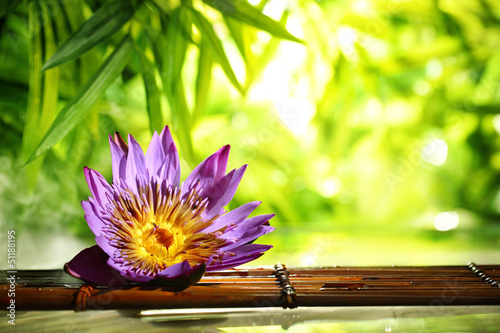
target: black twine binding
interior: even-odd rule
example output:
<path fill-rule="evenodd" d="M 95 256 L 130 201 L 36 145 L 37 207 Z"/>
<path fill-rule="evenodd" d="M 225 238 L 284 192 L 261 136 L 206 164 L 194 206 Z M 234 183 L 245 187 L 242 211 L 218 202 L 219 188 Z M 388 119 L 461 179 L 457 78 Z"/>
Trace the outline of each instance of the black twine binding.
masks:
<path fill-rule="evenodd" d="M 473 274 L 479 277 L 484 282 L 489 284 L 493 287 L 500 287 L 500 282 L 484 272 L 484 271 L 478 268 L 475 263 L 471 262 L 467 263 L 467 267 L 471 270 Z"/>
<path fill-rule="evenodd" d="M 275 275 L 282 289 L 281 293 L 281 297 L 284 309 L 287 308 L 297 308 L 296 299 L 296 292 L 289 278 L 289 273 L 285 265 L 278 262 L 275 266 Z"/>

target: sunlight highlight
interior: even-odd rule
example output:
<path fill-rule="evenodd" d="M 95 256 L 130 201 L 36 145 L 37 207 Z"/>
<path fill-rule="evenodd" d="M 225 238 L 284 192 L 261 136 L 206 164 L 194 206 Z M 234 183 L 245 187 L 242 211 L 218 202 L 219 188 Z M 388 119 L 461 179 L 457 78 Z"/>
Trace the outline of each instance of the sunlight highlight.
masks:
<path fill-rule="evenodd" d="M 380 100 L 381 99 L 375 98 L 371 98 L 367 101 L 363 118 L 364 119 L 372 123 L 376 123 L 380 118 L 382 114 L 384 109 L 383 105 Z"/>
<path fill-rule="evenodd" d="M 493 116 L 493 126 L 495 130 L 499 135 L 500 133 L 500 114 L 496 114 L 498 115 Z"/>
<path fill-rule="evenodd" d="M 443 165 L 446 161 L 448 153 L 448 145 L 444 140 L 440 139 L 436 139 L 429 143 L 422 151 L 422 159 L 429 163 L 434 165 L 439 166 Z"/>
<path fill-rule="evenodd" d="M 273 1 L 267 2 L 263 10 L 263 13 L 267 16 L 271 17 L 275 20 L 279 21 L 282 14 L 286 9 L 288 5 L 287 1 L 283 0 L 277 0 Z"/>
<path fill-rule="evenodd" d="M 357 13 L 362 15 L 366 15 L 370 13 L 372 8 L 372 3 L 371 5 L 370 1 L 362 0 L 358 0 L 360 1 L 355 1 L 351 3 L 351 7 L 353 11 Z"/>
<path fill-rule="evenodd" d="M 436 80 L 440 78 L 442 76 L 443 72 L 443 67 L 442 63 L 438 60 L 436 59 L 432 59 L 427 63 L 426 68 L 426 74 L 428 78 L 432 80 Z"/>
<path fill-rule="evenodd" d="M 357 34 L 356 30 L 351 27 L 347 26 L 342 26 L 338 28 L 337 32 L 337 36 L 340 43 L 352 46 L 356 41 L 357 39 Z"/>
<path fill-rule="evenodd" d="M 281 119 L 286 126 L 295 134 L 301 136 L 307 135 L 308 131 L 309 124 L 311 120 L 315 113 L 315 107 L 308 99 L 304 98 L 295 98 L 293 97 L 282 106 L 285 112 L 280 112 L 279 114 Z"/>
<path fill-rule="evenodd" d="M 436 215 L 434 219 L 434 226 L 437 230 L 442 231 L 448 231 L 457 228 L 457 227 L 459 223 L 459 216 L 456 212 L 452 211 L 447 211 L 449 212 L 443 212 Z"/>
<path fill-rule="evenodd" d="M 341 193 L 340 192 L 342 188 L 342 181 L 338 178 L 334 176 L 325 179 L 317 183 L 317 189 L 323 196 L 328 197 L 333 197 L 339 193 Z"/>
<path fill-rule="evenodd" d="M 313 91 L 311 80 L 305 79 L 296 79 L 296 74 L 302 70 L 303 66 L 307 59 L 307 51 L 301 44 L 282 42 L 276 57 L 265 69 L 262 75 L 262 79 L 255 83 L 249 94 L 249 99 L 255 101 L 270 101 L 279 115 L 280 119 L 289 130 L 296 135 L 304 137 L 310 135 L 310 122 L 316 113 L 316 104 L 310 99 L 314 92 Z"/>
<path fill-rule="evenodd" d="M 357 31 L 351 27 L 347 26 L 340 26 L 337 31 L 337 37 L 339 46 L 344 55 L 351 60 L 357 60 L 357 54 L 355 48 L 355 44 L 358 38 Z"/>

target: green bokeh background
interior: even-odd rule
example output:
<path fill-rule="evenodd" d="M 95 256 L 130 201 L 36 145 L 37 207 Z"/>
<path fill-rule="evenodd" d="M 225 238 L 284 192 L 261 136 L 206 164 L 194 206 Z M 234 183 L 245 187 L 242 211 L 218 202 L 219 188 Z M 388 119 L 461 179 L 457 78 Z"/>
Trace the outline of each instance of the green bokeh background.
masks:
<path fill-rule="evenodd" d="M 94 27 L 106 36 L 66 62 L 44 71 L 40 67 L 87 21 L 112 0 L 63 0 L 59 1 L 5 1 L 0 10 L 0 222 L 2 233 L 13 228 L 18 236 L 18 263 L 20 268 L 56 268 L 94 241 L 79 203 L 90 195 L 81 169 L 86 165 L 100 172 L 111 182 L 111 161 L 107 136 L 116 131 L 134 136 L 145 149 L 154 130 L 170 125 L 181 156 L 182 180 L 201 161 L 226 143 L 231 145 L 229 168 L 250 165 L 229 208 L 235 208 L 248 201 L 263 200 L 256 214 L 277 213 L 271 221 L 277 230 L 259 240 L 275 248 L 251 265 L 269 265 L 281 260 L 290 265 L 464 264 L 468 261 L 497 264 L 500 252 L 500 5 L 494 1 L 337 1 L 287 0 L 251 1 L 184 1 L 154 0 L 129 2 L 130 18 L 113 30 L 106 25 Z M 57 127 L 56 117 L 88 88 L 125 35 L 131 41 L 130 55 L 115 77 L 105 77 L 109 83 L 83 100 L 66 125 Z M 42 140 L 47 132 L 67 132 L 47 151 Z M 41 156 L 24 166 L 37 147 L 43 147 Z M 198 12 L 209 28 L 193 21 Z M 118 21 L 116 12 L 107 21 Z M 6 235 L 0 244 L 5 249 Z"/>

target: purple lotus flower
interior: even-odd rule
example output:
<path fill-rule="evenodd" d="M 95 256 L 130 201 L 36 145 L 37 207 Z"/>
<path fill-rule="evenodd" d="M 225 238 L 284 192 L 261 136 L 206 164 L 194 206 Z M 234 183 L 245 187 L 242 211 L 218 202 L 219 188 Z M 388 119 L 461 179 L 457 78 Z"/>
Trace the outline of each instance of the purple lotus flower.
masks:
<path fill-rule="evenodd" d="M 145 156 L 137 141 L 129 134 L 127 145 L 119 134 L 109 138 L 112 158 L 113 182 L 110 186 L 100 173 L 87 167 L 83 169 L 92 197 L 82 203 L 88 225 L 96 237 L 96 245 L 82 251 L 65 266 L 66 271 L 75 277 L 98 284 L 108 285 L 118 277 L 122 277 L 129 281 L 158 283 L 183 289 L 197 282 L 204 272 L 231 268 L 258 258 L 273 246 L 252 244 L 255 239 L 275 229 L 267 222 L 274 214 L 247 217 L 261 202 L 250 202 L 228 213 L 224 208 L 231 200 L 247 166 L 225 173 L 230 146 L 224 146 L 197 166 L 181 185 L 179 160 L 176 148 L 168 128 L 166 126 L 160 135 L 155 132 Z"/>

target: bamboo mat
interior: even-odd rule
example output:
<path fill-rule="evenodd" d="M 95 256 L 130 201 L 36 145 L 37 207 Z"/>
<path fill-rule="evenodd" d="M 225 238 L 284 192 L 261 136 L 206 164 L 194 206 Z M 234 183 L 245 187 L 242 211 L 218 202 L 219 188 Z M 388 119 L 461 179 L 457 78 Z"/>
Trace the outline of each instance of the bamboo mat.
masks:
<path fill-rule="evenodd" d="M 321 306 L 378 306 L 419 305 L 439 306 L 444 305 L 500 305 L 500 265 L 434 266 L 354 267 L 288 268 L 278 263 L 274 268 L 238 269 L 208 273 L 196 284 L 181 292 L 164 291 L 161 287 L 132 284 L 126 287 L 88 286 L 81 281 L 70 276 L 61 270 L 16 270 L 17 283 L 15 293 L 16 310 L 67 310 L 146 309 L 207 308 L 263 307 L 281 307 L 285 308 Z M 9 287 L 7 271 L 1 271 L 0 276 L 0 287 L 2 291 L 1 306 L 8 306 L 10 299 L 7 294 Z"/>

